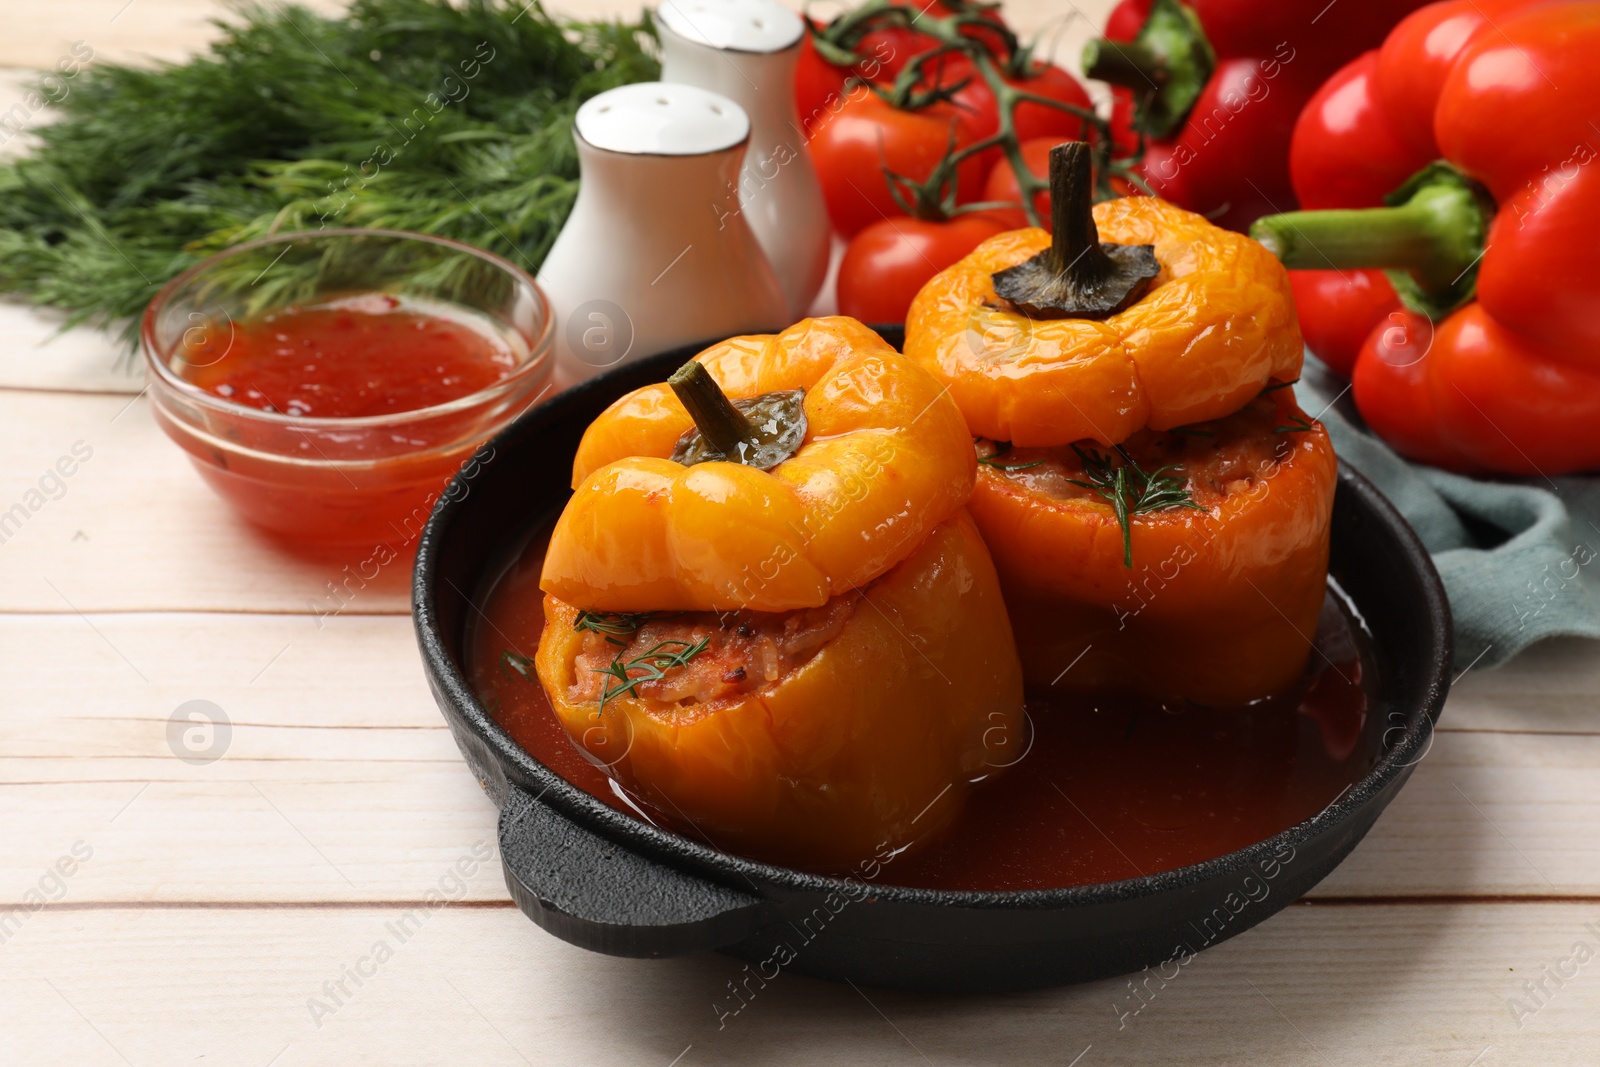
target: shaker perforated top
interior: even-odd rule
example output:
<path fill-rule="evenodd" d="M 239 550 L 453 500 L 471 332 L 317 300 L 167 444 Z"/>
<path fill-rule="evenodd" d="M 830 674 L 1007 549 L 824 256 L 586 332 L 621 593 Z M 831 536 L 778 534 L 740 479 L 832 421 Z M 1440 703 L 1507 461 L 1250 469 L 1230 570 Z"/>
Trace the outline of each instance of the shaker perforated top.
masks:
<path fill-rule="evenodd" d="M 750 133 L 750 121 L 745 111 L 736 103 L 716 93 L 685 84 L 649 82 L 620 86 L 595 96 L 580 107 L 575 120 L 576 131 L 583 140 L 600 149 L 618 153 L 638 155 L 698 155 L 725 150 L 743 142 Z"/>
<path fill-rule="evenodd" d="M 803 34 L 803 25 L 798 15 L 775 0 L 664 0 L 657 12 L 657 19 L 671 32 L 689 41 L 720 49 L 756 53 L 768 53 L 781 51 L 797 43 Z"/>

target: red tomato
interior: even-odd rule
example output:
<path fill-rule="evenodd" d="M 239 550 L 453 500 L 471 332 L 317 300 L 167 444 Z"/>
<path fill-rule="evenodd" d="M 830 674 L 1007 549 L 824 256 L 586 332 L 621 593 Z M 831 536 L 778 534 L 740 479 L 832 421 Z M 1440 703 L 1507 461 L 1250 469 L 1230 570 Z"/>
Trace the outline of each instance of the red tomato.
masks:
<path fill-rule="evenodd" d="M 968 145 L 977 138 L 961 111 L 943 101 L 916 112 L 896 109 L 871 92 L 858 88 L 835 114 L 819 128 L 809 144 L 832 222 L 839 233 L 847 238 L 880 219 L 906 215 L 892 197 L 883 168 L 913 180 L 923 181 L 951 148 Z M 957 191 L 960 202 L 972 201 L 981 191 L 984 175 L 982 158 L 973 157 L 958 167 Z"/>
<path fill-rule="evenodd" d="M 902 323 L 917 292 L 937 273 L 959 261 L 984 240 L 1022 223 L 1005 212 L 965 214 L 945 222 L 927 221 L 908 217 L 885 219 L 866 227 L 849 243 L 838 270 L 837 293 L 839 313 L 869 323 Z"/>
<path fill-rule="evenodd" d="M 795 69 L 795 95 L 796 107 L 808 140 L 843 103 L 848 79 L 856 76 L 871 82 L 890 82 L 914 53 L 926 47 L 925 43 L 911 43 L 917 40 L 925 41 L 922 35 L 906 30 L 893 29 L 867 34 L 855 50 L 863 59 L 852 67 L 837 66 L 824 59 L 816 49 L 810 31 L 804 35 Z"/>
<path fill-rule="evenodd" d="M 882 72 L 874 78 L 881 83 L 891 82 L 914 57 L 935 47 L 938 43 L 932 38 L 911 29 L 900 27 L 889 27 L 870 31 L 863 35 L 856 48 L 858 54 L 869 55 L 881 63 Z"/>
<path fill-rule="evenodd" d="M 982 200 L 1021 204 L 1021 190 L 1010 160 L 1003 155 L 988 175 L 983 194 Z M 1051 136 L 1021 142 L 1020 148 L 1024 163 L 1035 176 L 1047 180 L 1049 172 L 1049 156 L 1051 149 L 1061 142 L 1060 138 Z M 1046 229 L 1050 229 L 1050 197 L 1047 190 L 1035 194 L 1034 204 Z"/>
<path fill-rule="evenodd" d="M 889 84 L 913 58 L 940 46 L 935 38 L 909 27 L 890 26 L 864 33 L 853 49 L 862 59 L 852 66 L 840 66 L 827 62 L 816 49 L 810 32 L 805 33 L 795 71 L 795 94 L 797 107 L 806 135 L 811 136 L 844 95 L 847 81 L 854 76 L 878 84 Z M 992 54 L 1003 60 L 1007 54 L 1004 37 L 981 27 L 970 27 L 963 31 L 966 36 L 984 42 Z M 948 16 L 957 12 L 957 8 L 941 0 L 929 6 L 906 5 L 915 18 Z M 996 9 L 975 12 L 985 21 L 1001 26 L 1006 25 Z M 1055 95 L 1040 89 L 1044 95 Z"/>
<path fill-rule="evenodd" d="M 973 11 L 974 5 L 955 3 L 948 3 L 943 0 L 936 0 L 925 9 L 925 14 L 936 17 L 945 17 L 956 14 L 976 14 L 983 20 L 999 27 L 1008 27 L 1000 13 L 998 4 Z M 963 31 L 963 35 L 983 42 L 991 54 L 1003 59 L 1009 56 L 1005 38 L 1001 34 L 974 26 L 968 26 Z M 912 4 L 914 8 L 921 10 L 921 4 Z"/>
<path fill-rule="evenodd" d="M 967 83 L 952 96 L 952 102 L 963 110 L 980 138 L 992 137 L 999 129 L 997 102 L 987 83 L 970 59 L 960 55 L 953 55 L 932 65 L 936 69 L 930 82 L 947 86 L 963 81 Z M 1092 128 L 1081 117 L 1041 104 L 1024 101 L 1016 107 L 1012 122 L 1019 141 L 1050 136 L 1057 141 L 1087 139 Z M 1007 84 L 1036 95 L 1093 111 L 1093 103 L 1084 87 L 1062 68 L 1047 64 L 1035 64 L 1026 78 L 1003 77 Z"/>
<path fill-rule="evenodd" d="M 1016 108 L 1013 120 L 1019 142 L 1044 137 L 1052 137 L 1058 140 L 1090 140 L 1092 128 L 1082 117 L 1040 104 L 1025 101 Z M 1039 63 L 1031 69 L 1027 77 L 1020 79 L 1008 79 L 1008 83 L 1021 90 L 1090 111 L 1094 110 L 1093 102 L 1083 85 L 1068 72 L 1057 66 Z"/>
<path fill-rule="evenodd" d="M 931 76 L 926 81 L 943 87 L 966 82 L 951 98 L 951 102 L 964 113 L 978 140 L 992 137 L 1000 130 L 998 103 L 987 82 L 971 60 L 963 55 L 950 55 L 925 68 Z M 1053 143 L 1090 138 L 1093 129 L 1082 117 L 1042 104 L 1025 101 L 1016 106 L 1013 116 L 1013 126 L 1019 142 L 1048 137 Z M 1080 83 L 1061 68 L 1046 64 L 1035 64 L 1026 78 L 1002 77 L 1007 84 L 1034 94 L 1093 111 L 1092 101 Z M 980 154 L 981 170 L 988 176 L 1006 157 L 998 147 Z"/>
<path fill-rule="evenodd" d="M 1017 204 L 1020 218 L 1021 191 L 1009 159 L 1003 154 L 988 175 L 982 198 L 986 202 L 996 201 Z M 1033 174 L 1041 179 L 1048 180 L 1050 150 L 1063 142 L 1060 137 L 1050 136 L 1022 142 L 1019 146 L 1024 163 Z M 1048 188 L 1035 194 L 1034 203 L 1044 229 L 1051 230 L 1051 201 Z M 1110 181 L 1111 191 L 1118 196 L 1131 196 L 1144 195 L 1143 191 L 1124 178 L 1114 175 Z"/>
<path fill-rule="evenodd" d="M 919 92 L 936 88 L 950 88 L 965 82 L 951 97 L 951 103 L 960 111 L 977 138 L 991 136 L 997 128 L 995 100 L 973 63 L 963 54 L 948 53 L 935 58 L 922 67 L 923 78 L 918 83 Z"/>

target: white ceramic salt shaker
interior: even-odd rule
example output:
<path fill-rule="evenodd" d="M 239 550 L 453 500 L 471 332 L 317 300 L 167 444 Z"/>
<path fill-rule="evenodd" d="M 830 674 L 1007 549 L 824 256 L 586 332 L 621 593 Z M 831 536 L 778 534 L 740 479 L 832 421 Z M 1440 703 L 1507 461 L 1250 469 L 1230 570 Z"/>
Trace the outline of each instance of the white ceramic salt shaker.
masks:
<path fill-rule="evenodd" d="M 737 206 L 737 179 L 751 128 L 745 111 L 727 98 L 694 86 L 656 82 L 626 85 L 600 94 L 578 108 L 574 131 L 582 175 L 577 200 L 537 277 L 556 314 L 556 385 L 563 389 L 624 361 L 683 345 L 740 333 L 777 331 L 790 322 L 787 303 L 766 256 Z"/>
<path fill-rule="evenodd" d="M 657 14 L 662 50 L 662 80 L 690 84 L 720 93 L 740 104 L 751 118 L 751 140 L 739 183 L 741 207 L 766 252 L 783 289 L 793 318 L 804 317 L 826 276 L 830 249 L 830 226 L 820 185 L 805 143 L 794 99 L 794 73 L 804 32 L 800 17 L 775 0 L 663 0 Z"/>

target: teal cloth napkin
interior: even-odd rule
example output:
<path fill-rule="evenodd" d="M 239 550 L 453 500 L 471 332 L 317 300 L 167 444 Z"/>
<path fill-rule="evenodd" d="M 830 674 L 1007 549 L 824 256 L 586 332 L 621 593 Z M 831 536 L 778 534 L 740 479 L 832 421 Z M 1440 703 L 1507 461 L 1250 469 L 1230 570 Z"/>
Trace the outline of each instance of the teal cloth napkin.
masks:
<path fill-rule="evenodd" d="M 1348 384 L 1308 354 L 1298 393 L 1302 408 L 1324 421 L 1340 460 L 1371 479 L 1408 521 L 1430 553 L 1446 589 L 1454 618 L 1456 667 L 1461 670 L 1499 666 L 1532 643 L 1558 634 L 1600 638 L 1600 479 L 1589 477 L 1488 480 L 1464 477 L 1404 460 L 1364 428 L 1348 395 Z"/>

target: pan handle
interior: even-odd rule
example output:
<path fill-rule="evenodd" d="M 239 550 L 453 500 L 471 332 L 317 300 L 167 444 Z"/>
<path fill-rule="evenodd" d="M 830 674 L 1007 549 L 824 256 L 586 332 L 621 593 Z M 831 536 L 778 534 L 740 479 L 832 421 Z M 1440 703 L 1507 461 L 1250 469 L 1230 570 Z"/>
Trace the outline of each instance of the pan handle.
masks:
<path fill-rule="evenodd" d="M 499 847 L 508 889 L 521 910 L 547 931 L 572 944 L 609 955 L 632 957 L 666 957 L 727 947 L 746 939 L 772 920 L 767 903 L 760 897 L 728 888 L 643 857 L 580 826 L 515 784 L 511 783 L 498 825 Z"/>

